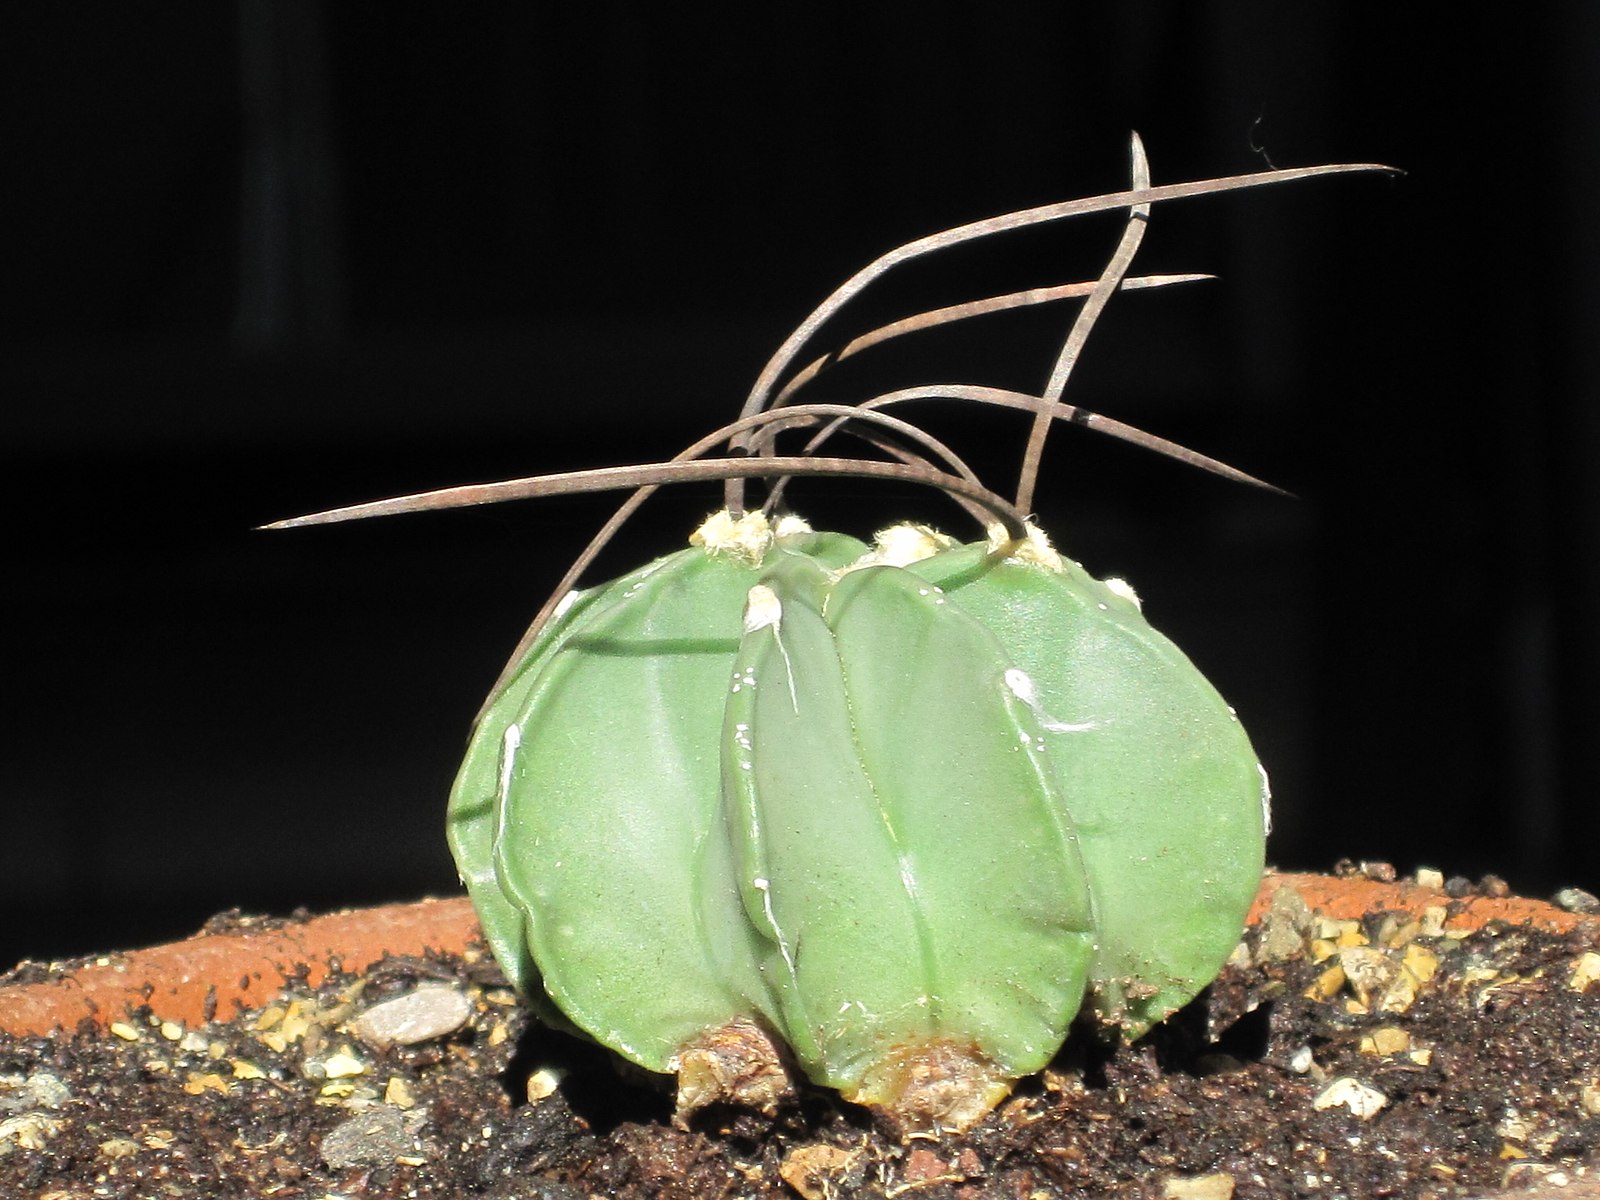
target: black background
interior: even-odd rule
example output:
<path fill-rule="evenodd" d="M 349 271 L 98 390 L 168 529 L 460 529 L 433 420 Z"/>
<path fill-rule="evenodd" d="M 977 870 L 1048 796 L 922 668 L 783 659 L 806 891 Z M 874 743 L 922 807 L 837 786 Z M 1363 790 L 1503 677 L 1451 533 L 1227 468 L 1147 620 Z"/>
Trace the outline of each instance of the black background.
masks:
<path fill-rule="evenodd" d="M 1002 211 L 1124 187 L 1128 131 L 1144 135 L 1157 183 L 1327 161 L 1387 161 L 1405 177 L 1346 177 L 1157 207 L 1137 270 L 1217 272 L 1219 281 L 1114 300 L 1066 397 L 1195 446 L 1292 489 L 1298 501 L 1240 488 L 1073 429 L 1054 436 L 1037 509 L 1060 545 L 1098 574 L 1123 574 L 1241 713 L 1276 783 L 1279 865 L 1324 868 L 1342 855 L 1502 876 L 1531 893 L 1598 884 L 1595 762 L 1600 421 L 1597 26 L 1594 6 L 1310 3 L 745 6 L 740 16 L 695 5 L 439 6 L 242 1 L 237 4 L 53 6 L 3 35 L 5 235 L 0 260 L 0 499 L 4 499 L 3 752 L 0 757 L 0 963 L 176 937 L 226 906 L 278 913 L 454 892 L 441 814 L 471 716 L 522 626 L 614 500 L 584 497 L 269 535 L 251 527 L 298 512 L 452 483 L 667 455 L 733 415 L 765 358 L 813 305 L 860 264 L 903 240 Z M 893 274 L 841 328 L 855 329 L 939 303 L 1096 274 L 1121 225 L 1105 216 L 1004 238 Z M 941 379 L 1040 388 L 1070 312 L 1056 307 L 906 339 L 830 376 L 816 400 Z M 871 485 L 797 487 L 797 509 L 859 534 L 906 513 L 961 525 L 943 502 Z M 717 498 L 715 488 L 663 497 L 603 563 L 602 576 L 673 547 Z M 1017 419 L 926 413 L 999 488 L 1009 489 L 1025 428 Z"/>

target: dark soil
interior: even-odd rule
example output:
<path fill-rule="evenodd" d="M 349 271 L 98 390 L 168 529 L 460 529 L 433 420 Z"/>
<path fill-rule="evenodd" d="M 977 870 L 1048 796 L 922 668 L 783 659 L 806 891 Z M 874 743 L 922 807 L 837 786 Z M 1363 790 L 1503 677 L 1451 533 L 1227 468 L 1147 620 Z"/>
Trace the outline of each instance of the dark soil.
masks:
<path fill-rule="evenodd" d="M 901 1144 L 866 1112 L 810 1090 L 773 1117 L 728 1110 L 701 1112 L 686 1131 L 672 1127 L 670 1094 L 615 1071 L 603 1051 L 532 1026 L 487 957 L 390 960 L 362 977 L 336 973 L 317 988 L 293 987 L 274 1005 L 185 1030 L 136 1012 L 110 1032 L 87 1025 L 72 1037 L 0 1039 L 0 1196 L 84 1200 L 94 1197 L 475 1197 L 552 1200 L 591 1196 L 1043 1198 L 1064 1196 L 1409 1197 L 1474 1196 L 1533 1182 L 1550 1188 L 1600 1175 L 1600 993 L 1593 939 L 1493 926 L 1467 936 L 1444 935 L 1437 922 L 1389 916 L 1341 925 L 1280 903 L 1203 997 L 1137 1045 L 1112 1051 L 1081 1031 L 1054 1065 L 967 1136 Z M 343 1027 L 357 1013 L 422 981 L 448 981 L 471 998 L 472 1017 L 454 1033 L 407 1047 L 374 1049 Z"/>

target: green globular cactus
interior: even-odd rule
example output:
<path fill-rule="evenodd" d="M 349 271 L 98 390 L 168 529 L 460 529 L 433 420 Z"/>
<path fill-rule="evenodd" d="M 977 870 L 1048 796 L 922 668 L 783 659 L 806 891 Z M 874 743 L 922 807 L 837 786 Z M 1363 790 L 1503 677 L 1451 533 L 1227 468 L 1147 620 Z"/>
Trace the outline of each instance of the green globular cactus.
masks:
<path fill-rule="evenodd" d="M 490 945 L 509 978 L 545 1021 L 587 1035 L 649 1071 L 678 1074 L 680 1115 L 714 1099 L 771 1105 L 792 1067 L 849 1099 L 881 1108 L 906 1132 L 966 1128 L 1057 1052 L 1081 1009 L 1130 1038 L 1191 1000 L 1235 947 L 1263 868 L 1267 781 L 1237 717 L 1184 654 L 1147 623 L 1128 585 L 1094 579 L 1026 521 L 1044 432 L 1057 419 L 1088 426 L 1252 483 L 1239 471 L 1058 399 L 1090 327 L 1112 292 L 1197 278 L 1125 275 L 1153 201 L 1360 167 L 1323 167 L 1152 189 L 1136 140 L 1132 190 L 1028 211 L 909 244 L 860 271 L 805 323 L 768 366 L 739 419 L 667 463 L 543 476 L 339 509 L 283 525 L 622 486 L 639 488 L 541 611 L 482 710 L 449 802 L 449 841 Z M 876 274 L 920 251 L 1075 213 L 1128 209 L 1122 243 L 1100 278 L 925 314 L 865 336 L 780 382 L 813 332 Z M 1002 308 L 1077 296 L 1085 299 L 1047 387 L 1035 396 L 966 384 L 906 389 L 847 407 L 789 401 L 833 360 L 892 335 Z M 986 535 L 968 544 L 914 524 L 886 527 L 872 545 L 777 514 L 786 479 L 803 474 L 903 479 L 943 489 L 982 521 Z M 1035 419 L 1015 502 L 992 494 L 950 450 L 881 408 L 938 396 L 1023 409 Z M 659 483 L 727 480 L 727 503 L 681 549 L 604 585 L 572 590 L 601 544 Z M 819 457 L 823 439 L 840 430 L 864 436 L 892 460 Z M 775 441 L 801 428 L 816 435 L 800 454 L 778 455 Z M 771 479 L 765 511 L 743 505 L 746 481 Z"/>
<path fill-rule="evenodd" d="M 705 1034 L 743 1018 L 775 1033 L 810 1079 L 892 1112 L 910 1127 L 966 1125 L 1057 1051 L 1087 992 L 1104 1019 L 1136 1032 L 1192 998 L 1234 947 L 1263 868 L 1263 775 L 1238 721 L 1192 664 L 1144 621 L 1127 588 L 1103 585 L 1052 552 L 1040 536 L 963 545 L 908 527 L 885 531 L 877 548 L 752 513 L 735 522 L 723 512 L 706 523 L 691 547 L 574 599 L 547 630 L 481 720 L 451 799 L 451 842 L 493 948 L 522 991 L 549 999 L 565 1019 L 647 1069 L 671 1073 Z"/>

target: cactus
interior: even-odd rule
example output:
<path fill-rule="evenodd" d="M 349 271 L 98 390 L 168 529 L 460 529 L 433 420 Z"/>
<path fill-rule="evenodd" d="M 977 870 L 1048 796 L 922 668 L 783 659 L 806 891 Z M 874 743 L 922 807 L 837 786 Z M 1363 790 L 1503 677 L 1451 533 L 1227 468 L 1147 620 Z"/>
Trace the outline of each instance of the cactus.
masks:
<path fill-rule="evenodd" d="M 1262 870 L 1267 817 L 1265 775 L 1238 720 L 1187 657 L 1147 623 L 1126 584 L 1095 580 L 1027 521 L 1045 431 L 1058 419 L 1088 426 L 1252 483 L 1248 475 L 1059 399 L 1086 335 L 1112 292 L 1199 277 L 1126 275 L 1153 201 L 1363 167 L 1324 167 L 1153 189 L 1136 139 L 1131 191 L 1018 213 L 911 243 L 858 272 L 794 334 L 764 372 L 739 419 L 667 463 L 570 473 L 401 498 L 279 523 L 290 525 L 517 497 L 630 486 L 639 489 L 557 588 L 490 695 L 449 801 L 449 841 L 489 943 L 507 975 L 546 1021 L 585 1034 L 646 1069 L 679 1075 L 680 1113 L 717 1098 L 770 1105 L 789 1068 L 885 1113 L 906 1132 L 966 1128 L 1057 1052 L 1080 1008 L 1131 1038 L 1188 1001 L 1212 978 L 1236 943 Z M 971 303 L 888 326 L 794 372 L 795 355 L 844 302 L 888 268 L 917 253 L 1062 216 L 1118 207 L 1131 213 L 1120 245 L 1099 280 Z M 884 338 L 989 311 L 1072 296 L 1086 298 L 1045 389 L 1032 396 L 972 385 L 906 389 L 851 406 L 791 403 L 790 397 L 838 359 Z M 982 535 L 965 543 L 922 526 L 889 525 L 871 545 L 776 514 L 787 480 L 801 474 L 907 479 L 943 489 L 979 519 Z M 1035 418 L 1014 503 L 992 493 L 950 450 L 885 407 L 936 396 L 1024 409 Z M 661 483 L 724 479 L 726 504 L 682 548 L 607 584 L 571 590 L 603 542 Z M 861 434 L 893 460 L 821 457 L 822 441 L 839 431 Z M 800 454 L 779 455 L 776 440 L 803 428 L 815 434 Z M 743 490 L 750 479 L 770 480 L 765 509 L 746 508 Z"/>

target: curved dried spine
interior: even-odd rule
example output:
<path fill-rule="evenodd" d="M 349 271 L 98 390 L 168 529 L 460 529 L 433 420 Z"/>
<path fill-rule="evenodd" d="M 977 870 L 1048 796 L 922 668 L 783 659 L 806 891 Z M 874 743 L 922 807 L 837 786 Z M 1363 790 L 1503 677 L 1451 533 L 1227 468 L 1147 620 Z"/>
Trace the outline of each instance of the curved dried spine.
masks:
<path fill-rule="evenodd" d="M 905 244 L 872 261 L 836 288 L 789 336 L 764 367 L 746 401 L 741 416 L 750 416 L 772 406 L 781 378 L 822 326 L 861 291 L 893 268 L 912 259 L 987 236 L 1080 215 L 1137 206 L 1146 206 L 1162 201 L 1270 185 L 1323 175 L 1376 171 L 1392 173 L 1394 169 L 1381 164 L 1359 163 L 1285 169 L 1153 187 L 1145 187 L 1020 210 L 928 235 Z M 726 499 L 730 511 L 741 511 L 744 506 L 743 488 L 738 480 L 729 480 Z"/>
<path fill-rule="evenodd" d="M 859 460 L 813 460 L 792 471 L 776 457 L 748 458 L 752 450 L 769 448 L 775 431 L 815 424 L 823 407 L 791 404 L 789 398 L 828 364 L 900 334 L 983 313 L 1086 294 L 1101 307 L 1111 292 L 1205 278 L 1194 274 L 1127 279 L 1115 259 L 1094 285 L 1074 284 L 1010 294 L 919 314 L 869 332 L 803 369 L 774 397 L 774 388 L 807 343 L 851 299 L 891 269 L 912 259 L 991 235 L 1071 217 L 1127 207 L 1144 212 L 1157 202 L 1350 172 L 1394 172 L 1382 164 L 1333 164 L 1263 172 L 1123 191 L 1015 211 L 915 239 L 879 257 L 846 280 L 795 329 L 766 364 L 745 403 L 739 419 L 706 436 L 668 462 L 633 468 L 605 468 L 435 491 L 317 513 L 261 526 L 276 529 L 536 496 L 636 487 L 572 564 L 523 635 L 489 695 L 496 694 L 565 597 L 612 538 L 662 482 L 725 479 L 728 510 L 743 511 L 745 478 L 773 478 L 780 493 L 789 474 L 851 474 L 908 480 L 942 488 L 960 503 L 1005 515 L 1007 528 L 1020 530 L 1022 504 L 1009 504 L 983 489 L 980 497 L 962 474 L 946 477 L 923 461 L 861 465 Z M 945 397 L 1025 409 L 1037 414 L 1031 446 L 1051 420 L 1065 420 L 1153 450 L 1230 479 L 1280 491 L 1243 471 L 1117 420 L 1066 404 L 1046 393 L 1039 396 L 971 383 L 896 390 L 844 408 L 863 412 L 913 399 Z M 1055 371 L 1063 384 L 1090 325 L 1079 316 Z M 723 443 L 743 456 L 707 462 L 700 457 Z M 808 456 L 841 425 L 837 416 L 804 453 Z M 1136 174 L 1135 183 L 1148 183 L 1147 176 Z M 941 480 L 961 480 L 949 488 Z"/>
<path fill-rule="evenodd" d="M 1093 327 L 1130 267 L 1144 234 L 1151 207 L 1147 202 L 1131 206 L 1129 219 L 1116 249 L 1074 321 L 1042 394 L 1025 449 L 1016 492 L 1016 504 L 1024 511 L 1030 510 L 1046 438 L 1052 424 L 1049 406 L 1060 401 L 1071 373 Z M 1149 188 L 1148 162 L 1141 139 L 1133 133 L 1130 143 L 1133 190 Z"/>
<path fill-rule="evenodd" d="M 808 384 L 827 368 L 868 349 L 903 335 L 923 331 L 974 317 L 1088 296 L 1094 291 L 1099 281 L 1088 281 L 1028 289 L 930 310 L 897 320 L 857 336 L 837 350 L 818 357 L 791 377 L 774 399 L 773 407 L 783 406 L 802 387 Z M 1216 277 L 1208 273 L 1175 274 L 1131 277 L 1121 280 L 1120 290 L 1127 291 L 1152 289 L 1186 283 L 1212 280 Z"/>
<path fill-rule="evenodd" d="M 733 478 L 737 475 L 768 477 L 800 475 L 854 476 L 917 483 L 943 490 L 954 499 L 988 512 L 1015 538 L 1025 537 L 1025 520 L 1006 500 L 984 488 L 971 468 L 946 446 L 916 426 L 890 415 L 843 405 L 796 405 L 743 417 L 711 433 L 666 462 L 555 473 L 490 483 L 446 488 L 318 512 L 265 525 L 262 529 L 281 529 L 531 498 L 636 487 L 636 491 L 609 519 L 567 571 L 526 630 L 489 693 L 492 700 L 552 618 L 559 604 L 628 519 L 662 484 Z M 706 459 L 704 454 L 750 430 L 775 431 L 814 424 L 824 417 L 882 426 L 921 443 L 950 465 L 950 473 L 940 471 L 924 460 L 895 463 L 868 460 L 770 456 Z"/>
<path fill-rule="evenodd" d="M 1033 412 L 1044 412 L 1052 419 L 1088 429 L 1163 455 L 1231 481 L 1256 487 L 1285 496 L 1292 494 L 1268 482 L 1211 457 L 1127 423 L 1081 407 L 1061 402 L 1043 405 L 1039 396 L 986 385 L 966 384 L 943 384 L 909 387 L 876 396 L 854 407 L 855 411 L 866 412 L 901 403 L 938 399 L 953 399 Z M 842 427 L 836 420 L 821 427 L 804 447 L 802 453 L 813 454 Z M 786 488 L 787 478 L 777 478 L 762 508 L 769 511 L 777 507 Z"/>

